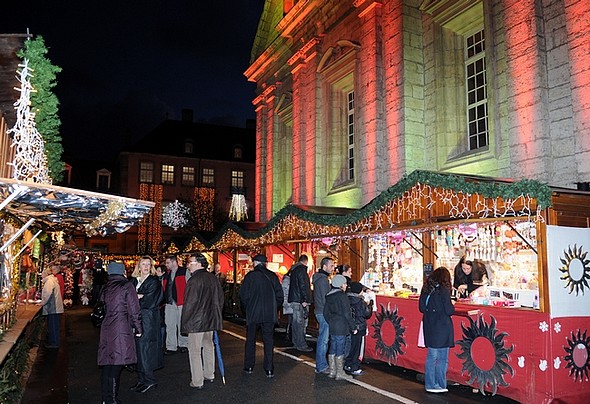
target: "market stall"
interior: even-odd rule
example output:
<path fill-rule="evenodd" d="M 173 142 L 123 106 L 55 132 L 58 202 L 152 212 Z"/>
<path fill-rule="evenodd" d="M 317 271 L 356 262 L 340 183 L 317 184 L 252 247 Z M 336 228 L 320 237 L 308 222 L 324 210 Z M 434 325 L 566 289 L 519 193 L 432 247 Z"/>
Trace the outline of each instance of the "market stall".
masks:
<path fill-rule="evenodd" d="M 557 399 L 569 402 L 582 402 L 590 393 L 588 375 L 590 368 L 590 293 L 585 293 L 590 286 L 590 261 L 587 257 L 590 246 L 590 193 L 568 189 L 558 189 L 530 180 L 515 182 L 488 178 L 417 171 L 405 177 L 361 209 L 342 215 L 323 214 L 293 206 L 285 207 L 262 229 L 255 233 L 226 231 L 217 239 L 227 246 L 248 246 L 260 248 L 293 240 L 317 241 L 328 238 L 349 245 L 361 257 L 352 265 L 360 267 L 356 277 L 376 292 L 376 311 L 368 323 L 365 359 L 382 361 L 423 372 L 426 350 L 417 346 L 420 316 L 416 299 L 425 276 L 436 267 L 443 265 L 452 270 L 462 256 L 479 263 L 486 269 L 487 285 L 467 299 L 457 302 L 454 320 L 456 345 L 450 354 L 449 379 L 481 390 L 483 394 L 496 393 L 524 402 L 549 402 Z M 354 255 L 345 256 L 339 251 L 338 263 L 352 263 Z"/>

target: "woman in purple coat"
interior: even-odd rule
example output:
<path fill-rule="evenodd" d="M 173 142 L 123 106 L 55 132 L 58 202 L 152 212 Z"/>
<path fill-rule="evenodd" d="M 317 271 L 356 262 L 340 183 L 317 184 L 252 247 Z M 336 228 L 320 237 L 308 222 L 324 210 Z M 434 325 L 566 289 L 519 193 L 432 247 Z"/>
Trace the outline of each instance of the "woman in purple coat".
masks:
<path fill-rule="evenodd" d="M 106 315 L 101 326 L 98 353 L 98 365 L 102 366 L 101 381 L 102 399 L 104 403 L 118 403 L 119 380 L 122 368 L 126 365 L 136 363 L 137 359 L 135 343 L 135 337 L 140 337 L 143 331 L 142 326 L 139 301 L 135 287 L 124 277 L 125 269 L 123 263 L 114 261 L 108 264 L 107 270 L 109 277 L 100 300 L 105 302 L 106 308 Z"/>

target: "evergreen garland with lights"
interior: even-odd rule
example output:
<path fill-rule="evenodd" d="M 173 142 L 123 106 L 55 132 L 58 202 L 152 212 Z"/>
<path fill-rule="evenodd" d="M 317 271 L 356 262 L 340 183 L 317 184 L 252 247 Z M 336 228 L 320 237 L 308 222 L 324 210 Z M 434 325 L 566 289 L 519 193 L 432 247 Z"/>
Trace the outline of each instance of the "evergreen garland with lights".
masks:
<path fill-rule="evenodd" d="M 28 59 L 30 68 L 35 72 L 30 82 L 36 91 L 31 94 L 31 108 L 35 113 L 36 126 L 45 143 L 45 151 L 50 176 L 55 182 L 59 182 L 63 177 L 64 164 L 61 160 L 63 149 L 61 136 L 59 132 L 61 122 L 58 116 L 58 108 L 59 102 L 52 90 L 56 84 L 56 74 L 61 72 L 61 68 L 52 64 L 46 56 L 48 50 L 41 35 L 34 39 L 25 41 L 24 46 L 17 54 L 21 59 Z"/>

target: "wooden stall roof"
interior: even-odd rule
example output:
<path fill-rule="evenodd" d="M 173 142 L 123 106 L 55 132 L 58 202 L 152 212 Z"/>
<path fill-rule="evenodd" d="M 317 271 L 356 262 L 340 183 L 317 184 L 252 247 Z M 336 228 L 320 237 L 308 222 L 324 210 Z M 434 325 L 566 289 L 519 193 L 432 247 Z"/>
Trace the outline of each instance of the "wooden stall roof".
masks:
<path fill-rule="evenodd" d="M 222 228 L 210 242 L 210 249 L 221 250 L 244 247 L 248 248 L 287 241 L 316 239 L 327 236 L 356 237 L 372 233 L 418 226 L 436 226 L 446 222 L 477 219 L 512 218 L 534 220 L 541 215 L 546 216 L 549 224 L 583 225 L 589 216 L 586 212 L 590 212 L 590 193 L 562 188 L 554 188 L 534 180 L 524 180 L 516 181 L 471 175 L 445 174 L 419 170 L 403 177 L 399 182 L 383 192 L 368 204 L 359 209 L 289 206 L 282 209 L 261 229 L 248 232 L 231 223 Z M 580 209 L 570 207 L 568 203 L 573 203 Z"/>

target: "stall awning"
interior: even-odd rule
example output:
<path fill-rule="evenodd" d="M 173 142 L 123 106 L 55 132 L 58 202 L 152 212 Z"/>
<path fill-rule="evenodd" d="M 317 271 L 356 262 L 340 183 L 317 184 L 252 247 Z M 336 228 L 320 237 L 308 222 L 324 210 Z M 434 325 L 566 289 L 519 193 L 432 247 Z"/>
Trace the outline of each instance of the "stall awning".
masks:
<path fill-rule="evenodd" d="M 141 220 L 155 204 L 152 202 L 93 192 L 39 183 L 25 182 L 0 177 L 0 210 L 4 210 L 17 217 L 24 222 L 32 218 L 36 223 L 40 223 L 54 230 L 73 230 L 84 231 L 89 235 L 100 235 L 104 236 L 116 233 L 122 233 Z"/>

